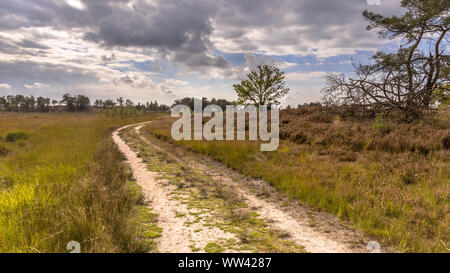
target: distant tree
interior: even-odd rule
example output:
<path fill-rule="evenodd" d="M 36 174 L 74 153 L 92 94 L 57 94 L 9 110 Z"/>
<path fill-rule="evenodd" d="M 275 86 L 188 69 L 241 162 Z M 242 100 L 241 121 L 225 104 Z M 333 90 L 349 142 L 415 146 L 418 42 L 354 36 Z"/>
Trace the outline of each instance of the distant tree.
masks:
<path fill-rule="evenodd" d="M 226 106 L 229 105 L 233 105 L 236 103 L 232 101 L 228 101 L 225 99 L 218 99 L 214 98 L 210 101 L 206 98 L 202 98 L 202 105 L 204 109 L 207 106 L 212 104 L 220 106 L 224 111 L 226 110 Z M 173 107 L 177 105 L 184 105 L 188 106 L 192 110 L 194 110 L 194 104 L 195 98 L 187 97 L 184 98 L 175 100 L 171 107 Z M 166 106 L 168 109 L 170 108 Z"/>
<path fill-rule="evenodd" d="M 449 72 L 450 58 L 448 52 L 448 47 L 450 24 L 450 0 L 401 0 L 401 6 L 407 10 L 403 16 L 393 16 L 387 17 L 367 11 L 363 11 L 363 15 L 370 23 L 367 30 L 378 29 L 380 37 L 392 39 L 401 38 L 402 42 L 399 49 L 393 53 L 377 52 L 373 57 L 372 63 L 365 65 L 354 65 L 356 77 L 347 79 L 342 75 L 330 74 L 327 78 L 329 86 L 324 89 L 325 99 L 331 105 L 356 107 L 375 114 L 381 112 L 385 113 L 397 110 L 403 112 L 406 120 L 410 121 L 418 117 L 431 106 L 433 95 L 437 89 L 449 83 Z"/>
<path fill-rule="evenodd" d="M 94 103 L 94 106 L 99 108 L 103 107 L 103 101 L 100 99 L 96 99 Z"/>
<path fill-rule="evenodd" d="M 285 87 L 285 73 L 280 71 L 276 66 L 262 65 L 256 67 L 257 68 L 247 75 L 248 79 L 241 81 L 239 84 L 233 85 L 238 97 L 238 104 L 247 104 L 262 105 L 273 104 L 278 105 L 280 104 L 279 99 L 283 98 L 289 91 L 289 89 Z"/>
<path fill-rule="evenodd" d="M 106 108 L 113 108 L 117 105 L 116 104 L 113 100 L 109 99 L 107 100 L 105 100 L 103 104 L 103 107 Z"/>
<path fill-rule="evenodd" d="M 50 109 L 50 98 L 45 98 L 40 96 L 40 97 L 37 98 L 36 101 L 38 109 L 41 112 L 48 112 Z"/>
<path fill-rule="evenodd" d="M 23 108 L 25 101 L 25 97 L 22 95 L 16 95 L 15 98 L 16 105 L 17 111 L 24 111 L 24 106 Z"/>
<path fill-rule="evenodd" d="M 131 107 L 135 105 L 134 104 L 130 99 L 127 99 L 125 103 L 127 107 Z"/>
<path fill-rule="evenodd" d="M 27 112 L 33 111 L 36 103 L 34 96 L 29 96 L 25 97 L 24 97 L 22 105 L 21 104 L 22 111 Z"/>
<path fill-rule="evenodd" d="M 85 111 L 89 109 L 90 105 L 90 101 L 89 97 L 82 95 L 78 95 L 76 100 L 77 110 L 78 111 Z"/>
<path fill-rule="evenodd" d="M 117 98 L 117 103 L 118 103 L 120 107 L 124 107 L 123 106 L 124 99 L 122 97 L 118 97 L 120 98 Z"/>
<path fill-rule="evenodd" d="M 0 98 L 0 107 L 3 109 L 1 110 L 6 110 L 8 107 L 8 102 L 4 96 L 3 96 L 1 97 Z"/>
<path fill-rule="evenodd" d="M 16 96 L 12 95 L 8 95 L 6 96 L 7 104 L 7 111 L 18 111 L 18 104 L 16 100 Z"/>
<path fill-rule="evenodd" d="M 63 96 L 63 100 L 62 98 L 61 103 L 64 103 L 66 106 L 66 110 L 70 112 L 72 112 L 76 111 L 76 102 L 77 98 L 75 97 L 73 97 L 69 94 L 64 94 Z"/>
<path fill-rule="evenodd" d="M 172 106 L 180 105 L 184 105 L 188 106 L 191 110 L 194 110 L 194 104 L 195 98 L 186 97 L 181 99 L 175 100 Z"/>

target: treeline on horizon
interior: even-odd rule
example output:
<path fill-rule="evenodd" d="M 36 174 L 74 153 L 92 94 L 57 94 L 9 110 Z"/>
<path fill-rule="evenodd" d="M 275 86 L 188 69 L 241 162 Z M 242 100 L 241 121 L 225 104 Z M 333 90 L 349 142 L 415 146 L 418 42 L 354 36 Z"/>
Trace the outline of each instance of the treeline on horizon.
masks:
<path fill-rule="evenodd" d="M 56 112 L 60 111 L 75 112 L 84 112 L 92 110 L 92 108 L 97 109 L 129 108 L 134 108 L 138 110 L 151 111 L 169 111 L 170 107 L 164 104 L 159 104 L 156 100 L 147 102 L 145 104 L 139 103 L 135 103 L 131 100 L 120 97 L 114 100 L 110 99 L 105 100 L 97 99 L 92 103 L 89 97 L 82 95 L 76 95 L 64 94 L 61 100 L 52 99 L 40 96 L 39 97 L 19 95 L 10 95 L 0 96 L 0 111 L 13 112 Z"/>
<path fill-rule="evenodd" d="M 221 107 L 223 111 L 226 111 L 226 106 L 229 105 L 238 105 L 239 103 L 235 101 L 229 101 L 225 99 L 219 99 L 213 98 L 210 100 L 204 97 L 202 99 L 202 108 L 204 109 L 206 106 L 211 105 L 216 105 Z M 172 107 L 176 105 L 185 105 L 189 107 L 193 112 L 194 108 L 194 102 L 196 98 L 190 97 L 186 97 L 182 99 L 175 100 L 172 106 Z M 298 103 L 297 108 L 306 107 L 321 107 L 324 105 L 320 102 L 310 102 L 308 103 L 299 104 Z M 291 109 L 295 108 L 295 106 L 291 106 L 290 104 L 286 106 L 286 109 Z M 269 110 L 270 109 L 275 105 L 271 103 L 270 103 L 267 105 Z"/>
<path fill-rule="evenodd" d="M 57 111 L 76 112 L 84 112 L 92 110 L 92 108 L 97 109 L 131 108 L 142 111 L 169 111 L 172 106 L 183 104 L 194 110 L 195 97 L 187 97 L 175 100 L 171 106 L 160 104 L 156 101 L 149 101 L 144 104 L 140 103 L 135 103 L 130 99 L 125 99 L 121 97 L 115 99 L 108 99 L 106 100 L 96 99 L 93 103 L 89 97 L 82 95 L 76 95 L 64 94 L 61 100 L 52 99 L 40 96 L 36 97 L 32 95 L 28 96 L 20 95 L 8 95 L 0 96 L 0 111 L 13 112 L 53 112 Z M 202 101 L 203 108 L 209 105 L 218 105 L 225 111 L 227 105 L 235 105 L 236 101 L 229 101 L 225 99 L 219 99 L 213 98 L 209 100 L 203 96 Z"/>

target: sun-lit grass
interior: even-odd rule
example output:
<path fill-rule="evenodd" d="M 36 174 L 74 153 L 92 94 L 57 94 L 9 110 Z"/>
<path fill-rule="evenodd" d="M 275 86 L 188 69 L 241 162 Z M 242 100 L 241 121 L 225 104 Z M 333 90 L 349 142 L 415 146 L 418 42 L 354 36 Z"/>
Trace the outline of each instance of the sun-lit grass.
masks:
<path fill-rule="evenodd" d="M 351 221 L 354 225 L 377 238 L 383 246 L 394 246 L 398 251 L 413 252 L 447 252 L 450 245 L 449 197 L 450 173 L 450 158 L 446 140 L 450 133 L 449 112 L 440 113 L 430 121 L 419 122 L 412 124 L 399 124 L 379 118 L 375 121 L 344 121 L 320 112 L 306 109 L 304 114 L 303 110 L 281 113 L 281 134 L 284 139 L 276 152 L 261 153 L 257 142 L 227 141 L 188 141 L 174 142 L 170 136 L 171 120 L 166 119 L 147 125 L 145 130 L 160 139 L 166 140 L 192 151 L 206 154 L 234 169 L 257 178 L 263 178 L 280 191 L 309 205 L 328 211 L 343 219 Z"/>
<path fill-rule="evenodd" d="M 81 252 L 138 251 L 148 251 L 146 245 L 135 237 L 135 231 L 129 221 L 134 207 L 137 201 L 132 192 L 126 185 L 128 174 L 122 162 L 122 156 L 110 139 L 110 135 L 114 128 L 127 124 L 149 120 L 150 116 L 110 117 L 96 114 L 56 113 L 39 114 L 9 113 L 0 113 L 0 151 L 0 186 L 0 252 L 65 252 L 67 243 L 73 240 L 81 242 Z"/>

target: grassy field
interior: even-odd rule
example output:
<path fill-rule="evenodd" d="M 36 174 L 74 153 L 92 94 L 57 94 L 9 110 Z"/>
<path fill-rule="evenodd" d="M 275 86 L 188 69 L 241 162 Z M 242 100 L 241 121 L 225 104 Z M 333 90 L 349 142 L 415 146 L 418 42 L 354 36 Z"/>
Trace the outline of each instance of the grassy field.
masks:
<path fill-rule="evenodd" d="M 206 154 L 245 174 L 264 179 L 289 196 L 314 207 L 327 211 L 353 223 L 358 228 L 375 237 L 384 246 L 391 246 L 402 252 L 448 252 L 450 244 L 449 194 L 450 170 L 450 114 L 448 110 L 441 110 L 436 116 L 410 124 L 402 124 L 381 118 L 363 121 L 349 120 L 342 120 L 318 108 L 306 108 L 282 111 L 280 119 L 281 123 L 280 133 L 282 140 L 277 152 L 261 153 L 257 142 L 229 141 L 189 141 L 173 142 L 170 136 L 170 129 L 173 119 L 168 118 L 146 125 L 145 130 L 160 139 L 172 142 L 194 152 Z"/>
<path fill-rule="evenodd" d="M 127 168 L 122 162 L 123 156 L 117 149 L 110 136 L 112 131 L 122 125 L 149 120 L 154 116 L 115 117 L 97 114 L 53 113 L 42 114 L 0 113 L 0 252 L 67 252 L 66 245 L 71 240 L 81 242 L 81 252 L 140 252 L 151 251 L 155 247 L 152 241 L 141 235 L 144 231 L 135 223 L 143 220 L 151 221 L 152 217 L 143 215 L 139 189 L 131 181 L 131 176 Z"/>

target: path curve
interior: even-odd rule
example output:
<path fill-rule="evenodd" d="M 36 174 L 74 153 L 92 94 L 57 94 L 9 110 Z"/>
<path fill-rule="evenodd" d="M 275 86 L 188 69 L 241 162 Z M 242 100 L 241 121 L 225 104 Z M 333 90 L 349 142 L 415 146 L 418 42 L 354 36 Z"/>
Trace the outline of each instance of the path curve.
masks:
<path fill-rule="evenodd" d="M 164 252 L 193 252 L 189 246 L 194 241 L 201 240 L 205 242 L 218 237 L 230 237 L 234 235 L 230 234 L 225 234 L 222 230 L 218 229 L 209 232 L 209 234 L 193 232 L 194 226 L 190 229 L 183 228 L 184 220 L 174 217 L 177 211 L 187 210 L 181 204 L 169 198 L 172 189 L 166 185 L 162 185 L 156 178 L 159 174 L 149 171 L 146 165 L 130 147 L 119 137 L 119 132 L 124 129 L 134 126 L 138 133 L 139 129 L 149 122 L 144 122 L 125 126 L 113 132 L 113 138 L 119 149 L 125 156 L 132 169 L 138 185 L 142 187 L 147 200 L 151 202 L 151 207 L 154 213 L 159 214 L 158 223 L 157 225 L 163 229 L 162 237 L 159 240 L 159 251 Z M 315 253 L 337 253 L 360 252 L 364 251 L 362 245 L 355 247 L 355 242 L 349 242 L 345 235 L 333 236 L 332 231 L 326 233 L 316 230 L 308 225 L 307 219 L 301 219 L 294 217 L 283 209 L 279 203 L 265 200 L 247 189 L 242 185 L 234 181 L 222 172 L 217 178 L 237 189 L 238 194 L 242 195 L 249 205 L 255 208 L 258 213 L 269 223 L 271 227 L 288 232 L 292 240 L 305 247 L 307 251 Z M 200 163 L 195 164 L 206 172 L 211 171 L 207 166 Z"/>

